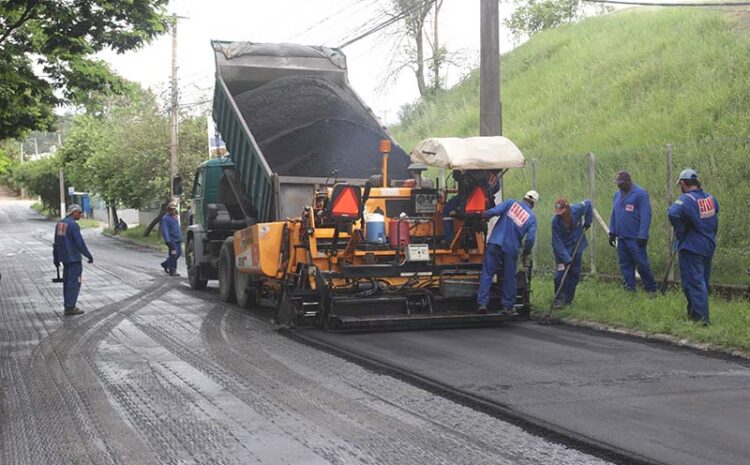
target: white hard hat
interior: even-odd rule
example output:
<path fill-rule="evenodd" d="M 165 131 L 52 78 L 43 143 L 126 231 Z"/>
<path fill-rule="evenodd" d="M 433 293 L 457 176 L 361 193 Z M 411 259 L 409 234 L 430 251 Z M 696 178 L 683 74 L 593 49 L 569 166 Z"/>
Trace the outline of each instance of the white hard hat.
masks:
<path fill-rule="evenodd" d="M 71 215 L 73 213 L 77 211 L 80 212 L 82 212 L 82 208 L 77 204 L 72 204 L 68 206 L 67 211 L 67 215 Z"/>
<path fill-rule="evenodd" d="M 177 203 L 173 201 L 169 203 L 167 207 L 168 209 L 172 209 L 176 210 L 177 208 Z"/>
<path fill-rule="evenodd" d="M 536 204 L 539 200 L 539 193 L 535 190 L 530 190 L 524 195 L 524 199 L 526 199 L 530 200 Z"/>

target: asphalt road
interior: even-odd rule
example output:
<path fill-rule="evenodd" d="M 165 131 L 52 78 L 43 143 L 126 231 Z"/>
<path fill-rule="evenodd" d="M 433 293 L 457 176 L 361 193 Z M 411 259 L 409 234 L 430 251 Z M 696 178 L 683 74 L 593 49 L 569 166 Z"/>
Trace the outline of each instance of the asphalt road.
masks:
<path fill-rule="evenodd" d="M 62 317 L 62 286 L 50 283 L 54 273 L 50 252 L 54 223 L 41 218 L 23 202 L 0 198 L 0 457 L 0 465 L 97 464 L 448 464 L 545 464 L 594 465 L 606 462 L 529 434 L 519 428 L 383 374 L 377 373 L 279 335 L 271 325 L 236 307 L 220 303 L 213 288 L 201 293 L 190 290 L 183 278 L 168 278 L 159 267 L 161 256 L 100 236 L 96 231 L 86 230 L 84 235 L 95 258 L 94 266 L 84 265 L 83 284 L 79 305 L 87 314 L 74 317 Z"/>
<path fill-rule="evenodd" d="M 523 414 L 661 463 L 676 465 L 750 465 L 750 362 L 726 357 L 716 357 L 681 348 L 563 326 L 544 326 L 526 322 L 477 330 L 451 330 L 340 335 L 311 330 L 309 335 L 354 353 L 358 353 L 504 405 Z"/>

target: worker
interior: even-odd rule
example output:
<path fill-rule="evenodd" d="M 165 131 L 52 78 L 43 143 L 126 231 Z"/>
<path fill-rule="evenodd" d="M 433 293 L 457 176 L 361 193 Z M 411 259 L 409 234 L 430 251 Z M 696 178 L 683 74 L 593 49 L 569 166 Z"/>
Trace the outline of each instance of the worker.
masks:
<path fill-rule="evenodd" d="M 442 211 L 443 217 L 444 239 L 449 245 L 452 241 L 455 233 L 454 226 L 454 217 L 458 216 L 462 201 L 466 199 L 468 188 L 470 184 L 478 184 L 484 186 L 492 205 L 494 205 L 494 197 L 500 188 L 499 178 L 496 172 L 482 170 L 480 171 L 469 171 L 463 172 L 455 170 L 452 175 L 459 187 L 459 192 L 445 203 Z"/>
<path fill-rule="evenodd" d="M 696 171 L 688 168 L 682 171 L 679 176 L 679 183 L 682 194 L 668 209 L 668 218 L 674 228 L 679 261 L 681 286 L 688 302 L 687 310 L 688 318 L 706 325 L 710 323 L 709 313 L 708 292 L 712 259 L 716 246 L 719 206 L 718 201 L 710 194 L 703 191 Z"/>
<path fill-rule="evenodd" d="M 499 218 L 492 231 L 486 246 L 477 299 L 478 307 L 477 311 L 482 314 L 487 313 L 493 277 L 502 269 L 502 312 L 507 313 L 513 312 L 516 296 L 516 266 L 519 250 L 523 244 L 523 255 L 524 259 L 529 255 L 536 238 L 536 217 L 532 210 L 539 199 L 539 195 L 535 190 L 528 191 L 521 202 L 511 199 L 505 201 L 494 207 L 483 212 L 482 217 L 488 219 L 495 216 Z"/>
<path fill-rule="evenodd" d="M 609 244 L 617 249 L 624 287 L 630 291 L 635 291 L 636 287 L 635 273 L 636 268 L 641 277 L 644 289 L 651 296 L 656 294 L 657 286 L 650 267 L 647 252 L 647 245 L 651 220 L 651 207 L 648 193 L 641 187 L 633 183 L 630 174 L 626 171 L 619 171 L 614 179 L 619 191 L 615 193 L 610 221 Z"/>
<path fill-rule="evenodd" d="M 167 207 L 167 211 L 163 216 L 160 222 L 160 230 L 168 249 L 168 257 L 161 265 L 165 272 L 171 276 L 181 276 L 177 272 L 177 262 L 182 254 L 182 250 L 181 245 L 183 241 L 183 237 L 178 219 L 177 202 L 170 202 Z"/>
<path fill-rule="evenodd" d="M 67 210 L 67 216 L 56 224 L 53 252 L 54 265 L 59 268 L 62 263 L 63 272 L 64 316 L 84 314 L 83 310 L 79 309 L 76 305 L 81 286 L 82 268 L 82 255 L 87 258 L 89 264 L 93 264 L 93 257 L 86 245 L 81 235 L 80 228 L 77 222 L 83 214 L 80 206 L 72 203 Z"/>
<path fill-rule="evenodd" d="M 554 277 L 554 289 L 557 296 L 552 306 L 557 309 L 572 303 L 580 277 L 583 253 L 588 244 L 584 232 L 590 228 L 593 218 L 593 209 L 591 201 L 587 199 L 571 206 L 566 198 L 562 197 L 556 200 L 554 214 L 552 221 L 552 243 L 556 266 L 556 271 Z M 568 270 L 564 283 L 562 281 L 567 269 Z"/>

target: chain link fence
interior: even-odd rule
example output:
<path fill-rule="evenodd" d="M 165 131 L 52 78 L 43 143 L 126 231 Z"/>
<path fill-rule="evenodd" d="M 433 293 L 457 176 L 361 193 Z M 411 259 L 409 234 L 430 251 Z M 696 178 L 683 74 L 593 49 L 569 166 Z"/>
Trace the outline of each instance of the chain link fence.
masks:
<path fill-rule="evenodd" d="M 572 203 L 590 198 L 603 222 L 596 221 L 588 234 L 590 245 L 584 256 L 585 270 L 593 273 L 615 275 L 619 274 L 616 251 L 608 245 L 608 237 L 602 223 L 608 225 L 615 191 L 614 176 L 620 169 L 629 171 L 634 182 L 649 192 L 653 214 L 648 247 L 651 265 L 656 277 L 661 280 L 666 271 L 672 240 L 672 230 L 666 215 L 667 208 L 680 194 L 677 178 L 681 170 L 690 167 L 698 172 L 704 189 L 715 196 L 720 205 L 717 249 L 713 262 L 712 282 L 726 284 L 747 284 L 746 271 L 750 265 L 750 218 L 746 204 L 750 199 L 750 191 L 747 182 L 750 177 L 750 138 L 724 138 L 697 142 L 611 150 L 604 150 L 573 154 L 540 154 L 526 153 L 527 165 L 524 169 L 509 172 L 504 179 L 504 198 L 521 198 L 526 190 L 533 188 L 539 191 L 541 196 L 540 204 L 535 208 L 539 225 L 535 255 L 536 268 L 552 271 L 554 264 L 551 242 L 551 221 L 556 197 L 565 197 Z"/>

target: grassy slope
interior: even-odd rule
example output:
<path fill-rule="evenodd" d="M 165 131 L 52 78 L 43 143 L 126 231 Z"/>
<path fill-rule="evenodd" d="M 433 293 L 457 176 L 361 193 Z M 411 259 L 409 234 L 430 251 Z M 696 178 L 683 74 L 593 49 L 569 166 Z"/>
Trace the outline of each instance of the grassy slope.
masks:
<path fill-rule="evenodd" d="M 651 192 L 655 215 L 650 245 L 653 265 L 658 275 L 665 268 L 667 239 L 664 143 L 674 143 L 674 164 L 677 171 L 689 165 L 702 173 L 706 189 L 715 194 L 722 205 L 720 245 L 715 262 L 715 279 L 724 282 L 748 282 L 743 272 L 750 263 L 750 244 L 745 207 L 750 169 L 746 161 L 750 145 L 750 39 L 742 18 L 718 12 L 681 9 L 641 10 L 625 11 L 544 32 L 502 58 L 504 134 L 516 142 L 528 158 L 539 158 L 538 186 L 541 193 L 539 249 L 540 266 L 552 267 L 548 225 L 554 198 L 564 195 L 573 201 L 589 195 L 586 152 L 597 154 L 597 208 L 606 219 L 609 214 L 613 189 L 611 180 L 617 169 L 629 169 L 637 182 Z M 426 103 L 393 132 L 404 147 L 412 147 L 422 138 L 436 136 L 469 136 L 478 134 L 478 76 L 474 73 L 461 84 Z M 509 173 L 506 178 L 506 195 L 517 197 L 530 187 L 530 169 Z M 597 249 L 598 267 L 606 272 L 616 273 L 616 258 L 599 231 Z"/>

